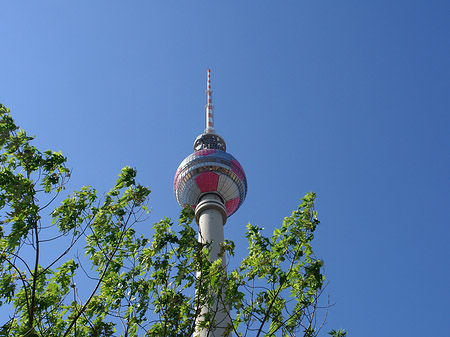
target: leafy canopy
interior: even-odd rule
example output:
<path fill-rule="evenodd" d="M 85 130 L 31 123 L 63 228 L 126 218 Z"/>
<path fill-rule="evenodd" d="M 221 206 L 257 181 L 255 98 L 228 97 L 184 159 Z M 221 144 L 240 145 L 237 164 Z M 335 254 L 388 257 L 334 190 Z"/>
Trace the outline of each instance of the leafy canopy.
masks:
<path fill-rule="evenodd" d="M 311 244 L 318 221 L 314 207 L 315 193 L 308 193 L 299 206 L 270 237 L 264 236 L 261 228 L 249 224 L 245 235 L 248 241 L 248 254 L 236 268 L 224 272 L 220 259 L 211 263 L 208 257 L 209 245 L 197 241 L 197 226 L 192 224 L 194 211 L 188 207 L 183 209 L 176 226 L 168 217 L 154 224 L 152 239 L 137 235 L 132 226 L 148 217 L 147 203 L 150 190 L 136 182 L 136 170 L 127 166 L 123 169 L 112 189 L 101 197 L 93 187 L 87 186 L 64 197 L 65 187 L 70 176 L 65 157 L 59 152 L 48 151 L 42 152 L 32 145 L 33 138 L 17 127 L 8 109 L 0 104 L 0 304 L 9 314 L 0 318 L 0 336 L 192 336 L 197 329 L 213 329 L 216 324 L 213 313 L 201 314 L 201 308 L 220 300 L 229 310 L 231 323 L 227 328 L 230 334 L 238 336 L 315 336 L 321 328 L 316 326 L 319 296 L 323 288 L 322 262 L 314 256 Z M 221 259 L 234 255 L 235 245 L 226 239 L 222 246 Z M 345 332 L 331 330 L 331 336 L 345 336 Z M 83 249 L 85 256 L 76 255 L 77 249 Z M 63 247 L 58 253 L 54 250 Z"/>

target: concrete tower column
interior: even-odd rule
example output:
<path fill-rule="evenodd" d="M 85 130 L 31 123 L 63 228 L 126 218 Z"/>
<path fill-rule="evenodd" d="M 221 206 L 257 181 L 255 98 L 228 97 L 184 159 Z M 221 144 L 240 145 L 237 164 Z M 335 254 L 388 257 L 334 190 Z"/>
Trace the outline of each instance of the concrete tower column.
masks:
<path fill-rule="evenodd" d="M 196 208 L 195 214 L 197 223 L 199 227 L 199 231 L 198 242 L 205 243 L 211 242 L 209 259 L 212 263 L 219 257 L 221 245 L 224 240 L 224 234 L 223 227 L 227 219 L 226 209 L 221 198 L 217 194 L 209 193 L 202 196 Z M 201 316 L 208 312 L 214 313 L 214 329 L 204 329 L 195 336 L 202 337 L 220 337 L 225 336 L 225 329 L 231 321 L 228 308 L 221 302 L 219 294 L 215 294 L 215 302 L 213 308 L 203 307 L 201 311 Z M 222 258 L 222 268 L 226 274 L 226 261 Z"/>

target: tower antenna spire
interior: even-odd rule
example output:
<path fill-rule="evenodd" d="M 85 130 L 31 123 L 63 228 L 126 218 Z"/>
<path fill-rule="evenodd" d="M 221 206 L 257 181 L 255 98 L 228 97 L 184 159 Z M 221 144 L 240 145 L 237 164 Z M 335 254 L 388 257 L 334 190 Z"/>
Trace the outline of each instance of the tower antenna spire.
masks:
<path fill-rule="evenodd" d="M 213 133 L 215 132 L 214 127 L 214 107 L 212 103 L 212 93 L 211 84 L 210 73 L 210 69 L 208 69 L 207 72 L 207 88 L 206 92 L 207 98 L 207 103 L 205 107 L 206 115 L 206 126 L 205 133 Z"/>

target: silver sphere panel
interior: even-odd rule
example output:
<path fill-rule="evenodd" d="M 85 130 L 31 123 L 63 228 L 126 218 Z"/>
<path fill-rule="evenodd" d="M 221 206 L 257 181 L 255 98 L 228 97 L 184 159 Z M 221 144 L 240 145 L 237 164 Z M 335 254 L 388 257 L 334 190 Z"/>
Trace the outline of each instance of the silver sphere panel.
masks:
<path fill-rule="evenodd" d="M 176 172 L 174 180 L 174 192 L 178 203 L 183 207 L 189 204 L 195 208 L 201 195 L 210 192 L 218 193 L 224 201 L 228 216 L 232 215 L 240 206 L 244 201 L 247 191 L 247 180 L 243 169 L 239 162 L 230 154 L 221 150 L 211 149 L 205 149 L 195 152 L 186 158 L 180 165 Z"/>

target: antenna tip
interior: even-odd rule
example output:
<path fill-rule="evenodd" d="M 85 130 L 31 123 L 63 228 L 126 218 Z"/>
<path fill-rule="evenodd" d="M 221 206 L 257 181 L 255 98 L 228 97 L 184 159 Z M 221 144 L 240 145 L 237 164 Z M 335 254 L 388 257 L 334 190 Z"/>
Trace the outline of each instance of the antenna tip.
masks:
<path fill-rule="evenodd" d="M 210 69 L 207 69 L 207 90 L 210 90 L 211 89 L 211 85 L 210 82 L 211 84 L 210 75 Z"/>

